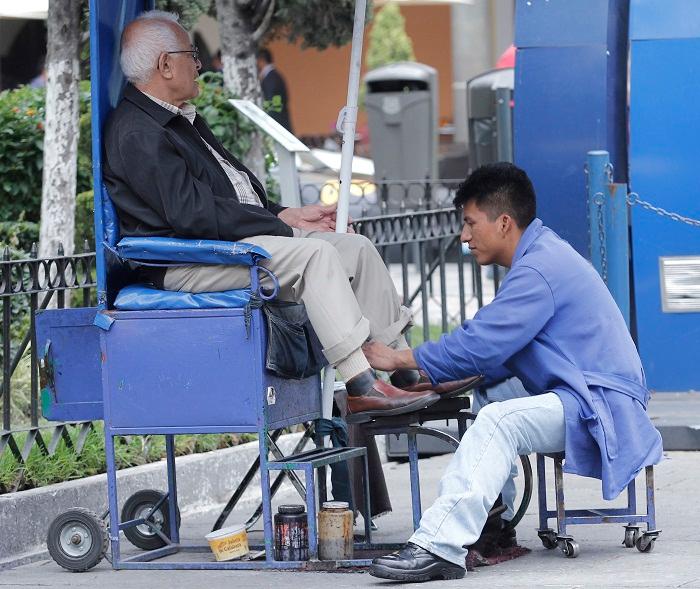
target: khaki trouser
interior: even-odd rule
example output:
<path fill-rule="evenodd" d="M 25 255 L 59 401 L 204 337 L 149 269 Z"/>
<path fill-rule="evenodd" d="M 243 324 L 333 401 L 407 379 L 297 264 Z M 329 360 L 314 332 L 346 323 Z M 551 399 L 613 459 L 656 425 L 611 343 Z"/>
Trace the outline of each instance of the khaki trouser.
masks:
<path fill-rule="evenodd" d="M 410 310 L 402 306 L 390 275 L 376 249 L 368 239 L 359 235 L 328 232 L 305 232 L 295 229 L 295 237 L 257 236 L 246 238 L 245 242 L 252 243 L 261 247 L 271 254 L 271 259 L 260 263 L 276 275 L 280 288 L 278 297 L 282 300 L 304 303 L 310 321 L 324 349 L 324 353 L 331 364 L 336 365 L 356 350 L 369 338 L 388 344 L 394 343 L 411 321 Z M 164 279 L 164 289 L 189 292 L 213 292 L 242 288 L 250 284 L 249 268 L 242 266 L 212 265 L 192 265 L 168 269 Z M 272 287 L 270 279 L 266 277 L 261 280 L 263 286 Z"/>

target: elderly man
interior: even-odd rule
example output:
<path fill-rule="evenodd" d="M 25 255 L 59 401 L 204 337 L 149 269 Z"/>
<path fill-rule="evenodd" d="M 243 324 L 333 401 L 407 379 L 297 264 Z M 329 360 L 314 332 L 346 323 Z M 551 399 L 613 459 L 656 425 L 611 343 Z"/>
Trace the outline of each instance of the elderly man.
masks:
<path fill-rule="evenodd" d="M 466 548 L 475 542 L 518 454 L 566 452 L 565 471 L 602 480 L 603 498 L 614 499 L 644 466 L 658 463 L 662 456 L 661 438 L 645 411 L 649 396 L 639 356 L 617 306 L 593 267 L 536 217 L 534 188 L 524 171 L 503 162 L 477 169 L 458 190 L 454 205 L 463 207 L 464 225 L 462 236 L 479 264 L 498 264 L 511 268 L 493 301 L 460 327 L 436 342 L 429 342 L 413 350 L 394 350 L 374 341 L 364 347 L 372 367 L 387 370 L 422 368 L 435 383 L 481 373 L 493 381 L 517 375 L 531 396 L 492 403 L 481 409 L 473 425 L 468 429 L 442 479 L 437 501 L 424 513 L 419 527 L 402 550 L 374 561 L 370 574 L 383 578 L 410 582 L 464 577 Z"/>
<path fill-rule="evenodd" d="M 121 41 L 120 64 L 129 82 L 122 100 L 109 119 L 105 131 L 104 180 L 119 214 L 122 236 L 168 236 L 252 242 L 268 251 L 272 258 L 265 263 L 279 281 L 281 299 L 303 303 L 329 362 L 337 367 L 348 391 L 348 409 L 351 414 L 394 415 L 428 406 L 440 397 L 432 389 L 404 390 L 376 378 L 360 347 L 369 338 L 397 348 L 408 348 L 402 333 L 410 324 L 410 311 L 402 306 L 390 276 L 375 248 L 364 236 L 335 233 L 335 208 L 315 205 L 288 209 L 267 201 L 264 188 L 255 176 L 219 143 L 189 100 L 198 95 L 199 55 L 174 14 L 150 10 L 126 26 Z M 163 269 L 145 268 L 148 278 L 159 288 L 197 293 L 243 288 L 249 284 L 249 271 L 243 267 L 193 265 Z M 416 371 L 399 371 L 392 375 L 393 384 L 413 385 L 420 378 Z"/>

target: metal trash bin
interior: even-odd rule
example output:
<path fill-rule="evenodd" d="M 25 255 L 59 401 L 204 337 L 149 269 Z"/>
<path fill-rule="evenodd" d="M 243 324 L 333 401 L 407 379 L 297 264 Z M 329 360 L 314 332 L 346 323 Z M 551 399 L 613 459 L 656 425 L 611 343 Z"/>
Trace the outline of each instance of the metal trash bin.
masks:
<path fill-rule="evenodd" d="M 386 213 L 426 208 L 425 179 L 437 179 L 438 109 L 437 71 L 428 65 L 412 62 L 400 62 L 378 68 L 367 73 L 364 79 L 366 91 L 365 100 L 375 172 L 375 181 L 379 183 L 383 181 L 404 182 L 405 186 L 393 186 L 383 192 L 386 199 Z M 382 195 L 380 183 L 378 187 Z"/>
<path fill-rule="evenodd" d="M 472 170 L 482 165 L 499 161 L 513 161 L 512 106 L 514 82 L 514 70 L 510 68 L 487 71 L 467 81 L 467 101 L 470 169 Z"/>

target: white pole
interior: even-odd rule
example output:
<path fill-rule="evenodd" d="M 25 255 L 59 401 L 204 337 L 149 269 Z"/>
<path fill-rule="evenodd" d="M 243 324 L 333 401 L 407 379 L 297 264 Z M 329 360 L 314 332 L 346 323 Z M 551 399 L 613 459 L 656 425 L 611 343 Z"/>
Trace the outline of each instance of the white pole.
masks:
<path fill-rule="evenodd" d="M 356 0 L 348 88 L 347 105 L 340 113 L 337 126 L 338 131 L 343 135 L 340 174 L 339 178 L 340 186 L 337 212 L 336 233 L 346 233 L 349 215 L 349 200 L 356 125 L 357 121 L 358 101 L 366 7 L 366 0 Z M 324 372 L 324 378 L 322 400 L 322 418 L 331 419 L 335 379 L 335 369 L 327 368 Z"/>
<path fill-rule="evenodd" d="M 356 0 L 348 89 L 347 104 L 340 114 L 338 122 L 338 130 L 342 135 L 342 149 L 340 173 L 340 186 L 337 215 L 336 232 L 344 234 L 347 230 L 349 201 L 356 126 L 357 120 L 359 87 L 366 8 L 366 0 Z"/>

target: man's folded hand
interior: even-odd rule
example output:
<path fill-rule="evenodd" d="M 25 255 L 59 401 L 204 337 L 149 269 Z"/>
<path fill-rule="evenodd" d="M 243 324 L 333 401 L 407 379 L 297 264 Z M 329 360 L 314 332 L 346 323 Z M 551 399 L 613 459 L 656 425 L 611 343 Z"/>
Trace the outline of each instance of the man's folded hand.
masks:
<path fill-rule="evenodd" d="M 328 205 L 314 204 L 296 208 L 290 207 L 279 213 L 278 217 L 290 226 L 306 231 L 316 231 L 331 232 L 336 230 L 336 222 L 337 204 Z M 347 232 L 353 232 L 349 226 Z"/>

